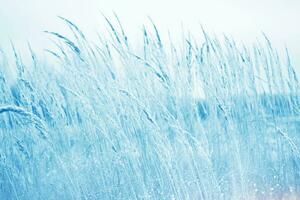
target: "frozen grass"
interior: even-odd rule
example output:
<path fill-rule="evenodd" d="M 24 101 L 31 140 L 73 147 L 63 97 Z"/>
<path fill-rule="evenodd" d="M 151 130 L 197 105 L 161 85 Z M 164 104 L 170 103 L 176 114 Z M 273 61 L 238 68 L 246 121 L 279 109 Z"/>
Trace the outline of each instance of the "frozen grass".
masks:
<path fill-rule="evenodd" d="M 73 40 L 55 32 L 46 32 L 57 43 L 57 50 L 46 50 L 55 60 L 48 62 L 40 60 L 31 48 L 32 64 L 25 66 L 19 54 L 14 49 L 15 55 L 17 77 L 15 81 L 9 81 L 11 75 L 6 73 L 8 66 L 5 56 L 1 53 L 0 80 L 0 199 L 155 199 L 159 200 L 179 199 L 215 200 L 222 199 L 271 199 L 296 198 L 300 191 L 300 167 L 299 140 L 300 125 L 299 110 L 300 99 L 298 79 L 287 53 L 281 60 L 266 37 L 265 44 L 257 44 L 250 48 L 237 46 L 234 41 L 226 37 L 220 40 L 211 37 L 203 31 L 200 41 L 188 36 L 178 45 L 162 40 L 156 27 L 143 30 L 143 41 L 134 43 L 130 42 L 116 17 L 116 26 L 107 19 L 111 37 L 92 42 L 88 40 L 76 25 L 61 17 L 73 33 Z M 140 48 L 133 48 L 138 43 Z M 205 40 L 201 42 L 202 35 Z"/>

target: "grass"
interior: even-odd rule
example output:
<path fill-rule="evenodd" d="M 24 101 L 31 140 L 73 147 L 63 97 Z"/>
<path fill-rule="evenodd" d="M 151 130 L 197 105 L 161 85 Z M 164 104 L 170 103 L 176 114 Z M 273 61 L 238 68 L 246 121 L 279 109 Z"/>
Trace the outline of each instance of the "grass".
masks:
<path fill-rule="evenodd" d="M 3 63 L 0 67 L 0 199 L 205 199 L 282 199 L 286 196 L 300 194 L 299 115 L 299 84 L 297 75 L 288 56 L 279 56 L 268 39 L 251 47 L 239 46 L 230 38 L 216 39 L 203 31 L 203 37 L 196 38 L 186 37 L 180 45 L 164 41 L 154 23 L 150 28 L 143 27 L 143 41 L 133 43 L 127 35 L 116 15 L 116 25 L 106 17 L 110 37 L 106 38 L 99 37 L 99 41 L 90 41 L 76 25 L 67 19 L 60 17 L 73 34 L 73 38 L 68 38 L 59 33 L 48 31 L 57 48 L 44 50 L 54 59 L 47 61 L 41 60 L 30 46 L 32 65 L 25 65 L 14 47 L 15 66 L 10 66 L 2 53 Z M 15 81 L 9 81 L 12 75 L 5 70 L 9 67 L 15 69 L 17 75 Z"/>

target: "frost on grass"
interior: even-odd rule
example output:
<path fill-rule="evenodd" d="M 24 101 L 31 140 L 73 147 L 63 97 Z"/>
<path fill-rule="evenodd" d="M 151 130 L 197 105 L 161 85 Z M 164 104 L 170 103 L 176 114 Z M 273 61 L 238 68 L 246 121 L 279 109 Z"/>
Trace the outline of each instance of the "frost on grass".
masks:
<path fill-rule="evenodd" d="M 271 199 L 296 198 L 300 191 L 300 136 L 299 108 L 300 102 L 298 77 L 287 55 L 279 56 L 268 40 L 252 47 L 239 47 L 233 40 L 226 38 L 219 40 L 203 32 L 203 41 L 186 37 L 182 43 L 178 45 L 163 41 L 156 26 L 149 29 L 144 28 L 140 48 L 135 48 L 128 38 L 117 18 L 117 27 L 106 18 L 112 38 L 102 38 L 98 41 L 89 41 L 75 24 L 66 19 L 61 18 L 73 33 L 73 40 L 55 32 L 45 32 L 58 44 L 56 49 L 45 49 L 47 53 L 55 59 L 50 62 L 41 61 L 31 48 L 32 65 L 25 65 L 14 48 L 15 66 L 17 77 L 14 82 L 4 70 L 9 67 L 1 51 L 0 82 L 0 199 L 189 199 L 205 200 L 228 199 Z"/>

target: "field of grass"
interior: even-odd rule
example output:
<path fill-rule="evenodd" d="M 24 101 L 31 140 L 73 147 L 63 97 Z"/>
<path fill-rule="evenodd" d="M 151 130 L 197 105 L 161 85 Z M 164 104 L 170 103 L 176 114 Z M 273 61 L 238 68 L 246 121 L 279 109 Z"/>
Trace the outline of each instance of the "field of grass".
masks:
<path fill-rule="evenodd" d="M 32 59 L 31 65 L 25 65 L 20 54 L 14 49 L 15 65 L 10 64 L 4 52 L 0 51 L 0 200 L 70 199 L 129 200 L 139 199 L 174 200 L 193 199 L 197 200 L 282 199 L 299 199 L 300 189 L 300 94 L 298 78 L 288 55 L 279 55 L 265 36 L 264 42 L 248 46 L 237 45 L 230 37 L 215 38 L 204 32 L 196 36 L 187 36 L 179 43 L 162 40 L 155 24 L 142 30 L 143 40 L 139 41 L 127 37 L 117 17 L 114 23 L 107 20 L 110 37 L 103 38 L 99 34 L 99 41 L 90 41 L 76 25 L 66 19 L 60 18 L 74 35 L 71 39 L 55 32 L 46 32 L 56 45 L 56 49 L 44 49 L 52 59 L 43 60 L 29 47 Z"/>

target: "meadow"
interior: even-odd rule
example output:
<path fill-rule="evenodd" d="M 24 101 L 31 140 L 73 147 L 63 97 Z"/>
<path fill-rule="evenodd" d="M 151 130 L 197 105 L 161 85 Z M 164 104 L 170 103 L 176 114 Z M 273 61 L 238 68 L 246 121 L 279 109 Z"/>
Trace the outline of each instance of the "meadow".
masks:
<path fill-rule="evenodd" d="M 238 44 L 230 37 L 215 38 L 204 31 L 195 35 L 186 34 L 180 42 L 164 41 L 154 23 L 142 30 L 140 42 L 128 37 L 117 17 L 111 20 L 106 18 L 109 36 L 104 38 L 100 33 L 98 41 L 90 41 L 76 25 L 65 18 L 60 18 L 73 37 L 68 37 L 56 32 L 46 32 L 55 45 L 54 49 L 44 48 L 50 59 L 44 60 L 29 46 L 31 65 L 24 64 L 21 54 L 14 48 L 14 65 L 10 62 L 5 52 L 0 51 L 0 199 L 34 200 L 39 199 L 95 199 L 107 200 L 135 199 L 180 200 L 186 199 L 205 200 L 299 199 L 300 191 L 300 98 L 298 77 L 287 50 L 285 55 L 279 54 L 266 36 L 262 35 L 262 41 L 250 46 Z"/>

